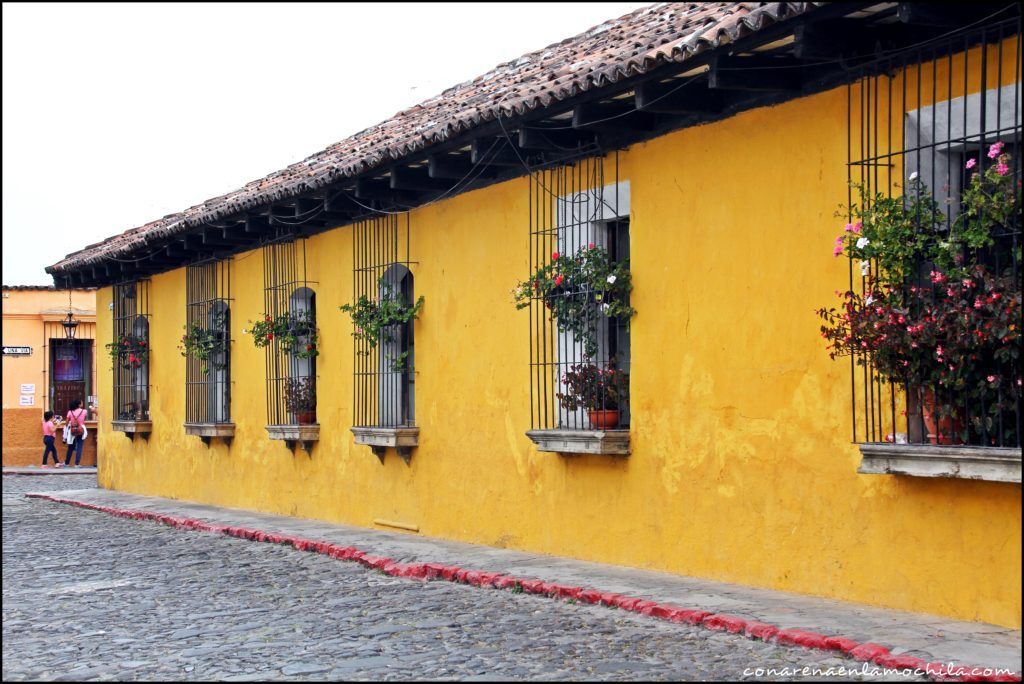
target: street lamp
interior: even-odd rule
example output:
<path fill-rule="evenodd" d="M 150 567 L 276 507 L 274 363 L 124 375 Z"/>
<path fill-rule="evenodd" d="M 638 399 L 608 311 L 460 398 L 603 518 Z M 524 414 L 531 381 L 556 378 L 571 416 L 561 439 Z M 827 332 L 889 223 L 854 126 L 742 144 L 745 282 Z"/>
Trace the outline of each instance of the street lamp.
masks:
<path fill-rule="evenodd" d="M 79 321 L 74 319 L 72 308 L 72 294 L 70 288 L 68 291 L 69 302 L 67 315 L 61 323 L 65 333 L 65 339 L 74 340 Z"/>

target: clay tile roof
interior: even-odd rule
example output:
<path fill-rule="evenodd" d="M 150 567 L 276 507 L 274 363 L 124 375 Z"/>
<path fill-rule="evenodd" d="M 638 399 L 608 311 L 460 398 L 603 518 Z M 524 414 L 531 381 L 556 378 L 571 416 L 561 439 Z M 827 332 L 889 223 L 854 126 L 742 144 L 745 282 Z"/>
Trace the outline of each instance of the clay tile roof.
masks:
<path fill-rule="evenodd" d="M 701 3 L 657 3 L 596 26 L 576 36 L 498 65 L 479 77 L 457 85 L 290 166 L 249 183 L 239 189 L 124 232 L 66 256 L 63 260 L 45 269 L 50 273 L 67 273 L 114 258 L 142 253 L 152 240 L 183 233 L 188 229 L 260 206 L 298 196 L 405 157 L 496 118 L 499 113 L 522 115 L 592 89 L 600 88 L 639 75 L 668 62 L 682 62 L 696 54 L 727 44 L 776 22 L 804 13 L 820 3 L 788 2 L 709 2 Z"/>

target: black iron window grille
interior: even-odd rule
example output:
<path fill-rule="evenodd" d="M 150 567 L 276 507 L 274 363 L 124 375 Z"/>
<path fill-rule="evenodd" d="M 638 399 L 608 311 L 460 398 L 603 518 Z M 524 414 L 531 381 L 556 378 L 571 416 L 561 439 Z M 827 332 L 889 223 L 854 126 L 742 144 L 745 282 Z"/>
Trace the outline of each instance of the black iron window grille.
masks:
<path fill-rule="evenodd" d="M 305 239 L 269 243 L 263 248 L 264 266 L 264 312 L 268 320 L 283 321 L 284 331 L 274 336 L 266 347 L 267 408 L 268 425 L 304 425 L 317 423 L 317 392 L 316 359 L 318 348 L 315 283 L 307 279 Z"/>
<path fill-rule="evenodd" d="M 530 279 L 521 285 L 529 298 L 531 425 L 533 430 L 596 430 L 629 429 L 630 340 L 629 327 L 629 183 L 619 181 L 617 152 L 538 170 L 530 178 Z"/>
<path fill-rule="evenodd" d="M 113 285 L 113 341 L 108 347 L 113 364 L 113 383 L 116 420 L 143 422 L 150 421 L 150 308 L 149 304 L 150 280 L 139 280 Z"/>
<path fill-rule="evenodd" d="M 865 65 L 849 87 L 849 225 L 850 265 L 850 295 L 858 322 L 848 329 L 852 337 L 871 336 L 872 352 L 850 351 L 854 442 L 1019 447 L 1021 443 L 1020 272 L 1021 246 L 1021 38 L 1019 9 L 1009 19 L 971 27 Z M 856 237 L 872 221 L 889 228 L 889 241 L 872 246 L 868 237 Z M 870 331 L 866 325 L 886 331 L 887 340 Z M 899 220 L 911 223 L 904 232 Z"/>
<path fill-rule="evenodd" d="M 418 309 L 410 258 L 411 227 L 409 214 L 387 215 L 361 221 L 353 225 L 353 290 L 356 301 L 353 305 L 354 341 L 354 427 L 411 427 L 415 425 L 415 367 L 414 318 L 406 313 Z M 381 305 L 388 302 L 401 317 L 404 310 L 406 320 L 398 321 L 384 314 L 389 309 Z M 360 312 L 368 318 L 369 326 L 360 327 Z"/>
<path fill-rule="evenodd" d="M 186 322 L 182 342 L 183 353 L 186 357 L 186 423 L 231 423 L 230 399 L 231 395 L 231 335 L 230 331 L 231 285 L 231 259 L 207 261 L 190 265 L 186 268 Z"/>

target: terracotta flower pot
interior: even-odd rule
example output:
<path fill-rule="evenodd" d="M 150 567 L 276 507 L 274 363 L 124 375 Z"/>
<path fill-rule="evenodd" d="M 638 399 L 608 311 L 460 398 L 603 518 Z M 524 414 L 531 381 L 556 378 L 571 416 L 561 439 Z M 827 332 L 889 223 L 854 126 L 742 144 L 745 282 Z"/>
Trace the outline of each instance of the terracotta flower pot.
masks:
<path fill-rule="evenodd" d="M 616 409 L 612 410 L 603 409 L 601 410 L 588 410 L 591 427 L 596 430 L 613 429 L 618 426 L 620 418 L 620 411 Z"/>
<path fill-rule="evenodd" d="M 314 424 L 316 421 L 316 415 L 315 411 L 310 411 L 306 412 L 296 413 L 296 419 L 299 424 L 303 425 Z"/>
<path fill-rule="evenodd" d="M 951 445 L 963 444 L 960 435 L 964 429 L 963 419 L 959 416 L 951 416 L 939 417 L 936 399 L 933 390 L 924 390 L 921 394 L 921 405 L 926 436 L 930 444 Z"/>

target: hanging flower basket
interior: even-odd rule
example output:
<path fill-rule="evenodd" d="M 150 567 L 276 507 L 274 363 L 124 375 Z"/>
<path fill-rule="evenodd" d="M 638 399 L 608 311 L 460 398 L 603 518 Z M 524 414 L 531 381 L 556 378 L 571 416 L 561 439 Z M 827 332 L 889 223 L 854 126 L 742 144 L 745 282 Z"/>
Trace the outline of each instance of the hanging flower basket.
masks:
<path fill-rule="evenodd" d="M 604 318 L 617 318 L 628 322 L 636 312 L 628 303 L 632 286 L 628 260 L 614 261 L 604 247 L 591 243 L 571 256 L 554 252 L 549 263 L 541 267 L 527 280 L 519 282 L 512 292 L 517 309 L 527 308 L 534 299 L 541 299 L 560 331 L 570 333 L 583 347 L 584 354 L 589 357 L 595 357 L 599 349 L 597 335 L 599 322 Z"/>
<path fill-rule="evenodd" d="M 318 330 L 311 312 L 303 310 L 293 312 L 285 312 L 275 317 L 268 314 L 262 315 L 262 320 L 249 322 L 251 336 L 256 347 L 265 348 L 276 340 L 281 351 L 300 359 L 306 359 L 318 356 Z"/>
<path fill-rule="evenodd" d="M 149 351 L 148 343 L 145 338 L 132 335 L 119 335 L 115 341 L 105 345 L 113 364 L 119 364 L 126 369 L 138 368 L 148 363 Z"/>

